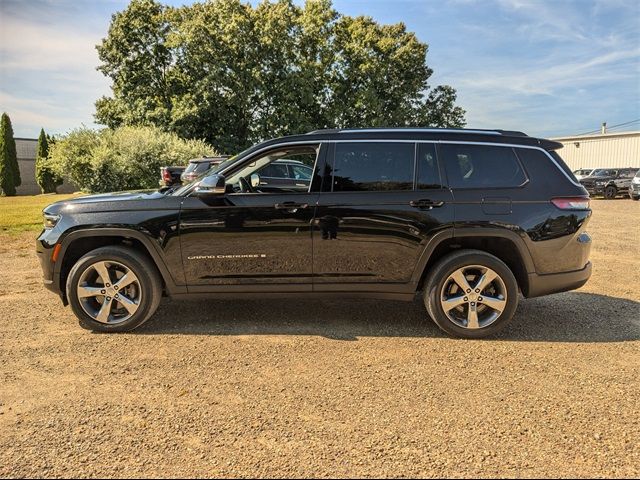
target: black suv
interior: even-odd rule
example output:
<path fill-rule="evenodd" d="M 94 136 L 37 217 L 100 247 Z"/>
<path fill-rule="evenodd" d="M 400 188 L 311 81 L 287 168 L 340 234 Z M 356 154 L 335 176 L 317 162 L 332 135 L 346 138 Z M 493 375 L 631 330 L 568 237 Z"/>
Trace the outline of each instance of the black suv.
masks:
<path fill-rule="evenodd" d="M 180 176 L 181 183 L 188 183 L 195 180 L 210 169 L 220 164 L 230 157 L 228 156 L 206 157 L 191 159 L 186 167 Z"/>
<path fill-rule="evenodd" d="M 46 286 L 71 307 L 85 329 L 114 332 L 135 329 L 152 316 L 164 294 L 175 298 L 199 295 L 214 297 L 306 296 L 319 298 L 353 296 L 412 301 L 420 291 L 429 315 L 441 329 L 455 336 L 475 338 L 493 334 L 510 320 L 516 310 L 519 294 L 532 297 L 579 288 L 591 277 L 590 236 L 584 231 L 591 214 L 588 195 L 556 152 L 562 144 L 507 130 L 400 129 L 324 130 L 263 142 L 222 163 L 197 181 L 165 194 L 157 192 L 135 192 L 88 196 L 52 204 L 44 210 L 45 229 L 36 241 Z M 313 170 L 309 186 L 304 192 L 289 185 L 264 189 L 251 175 L 285 158 Z"/>

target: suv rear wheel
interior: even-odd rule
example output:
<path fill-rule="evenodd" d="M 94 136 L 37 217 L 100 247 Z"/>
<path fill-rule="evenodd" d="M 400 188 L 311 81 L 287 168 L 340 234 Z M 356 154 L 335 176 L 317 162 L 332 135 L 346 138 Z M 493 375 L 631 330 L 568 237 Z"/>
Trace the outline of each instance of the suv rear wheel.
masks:
<path fill-rule="evenodd" d="M 450 335 L 465 338 L 481 338 L 494 334 L 504 327 L 514 315 L 518 302 L 518 287 L 515 277 L 506 264 L 496 257 L 485 252 L 474 250 L 462 250 L 443 257 L 431 270 L 424 292 L 424 301 L 429 315 L 440 328 Z"/>
<path fill-rule="evenodd" d="M 129 331 L 141 325 L 156 311 L 162 295 L 161 282 L 155 266 L 143 255 L 132 249 L 114 246 L 97 248 L 81 257 L 71 270 L 68 277 L 66 287 L 67 297 L 74 313 L 78 317 L 80 325 L 85 329 L 104 332 L 120 332 Z"/>

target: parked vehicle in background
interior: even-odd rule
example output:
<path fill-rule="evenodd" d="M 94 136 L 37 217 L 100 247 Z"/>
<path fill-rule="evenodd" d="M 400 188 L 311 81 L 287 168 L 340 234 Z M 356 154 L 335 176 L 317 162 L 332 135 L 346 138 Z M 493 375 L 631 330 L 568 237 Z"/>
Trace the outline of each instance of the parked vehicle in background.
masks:
<path fill-rule="evenodd" d="M 580 182 L 587 190 L 591 196 L 602 196 L 606 199 L 612 199 L 619 195 L 624 195 L 628 194 L 632 179 L 639 168 L 623 168 L 621 169 L 596 169 L 590 176 L 583 178 Z"/>
<path fill-rule="evenodd" d="M 581 179 L 589 176 L 595 170 L 593 169 L 578 169 L 580 170 L 575 170 L 573 173 L 577 180 L 581 180 Z"/>
<path fill-rule="evenodd" d="M 182 166 L 165 166 L 160 169 L 161 174 L 161 178 L 158 184 L 162 187 L 170 187 L 182 184 L 181 183 L 181 175 L 184 171 L 186 167 Z"/>
<path fill-rule="evenodd" d="M 334 298 L 346 296 L 384 298 L 412 302 L 420 291 L 429 317 L 444 331 L 458 337 L 479 338 L 496 333 L 515 315 L 519 295 L 533 297 L 580 288 L 591 276 L 591 239 L 585 230 L 591 216 L 587 191 L 577 182 L 557 151 L 562 144 L 503 130 L 376 128 L 349 130 L 323 130 L 271 140 L 251 147 L 193 182 L 166 193 L 132 192 L 81 197 L 48 205 L 43 211 L 45 227 L 36 244 L 46 286 L 70 306 L 84 328 L 108 332 L 130 331 L 152 317 L 163 295 L 177 298 L 196 294 L 212 297 L 237 296 L 239 312 L 245 298 L 275 296 Z M 269 178 L 282 179 L 285 165 L 289 183 L 280 186 Z M 303 178 L 290 178 L 292 172 L 301 167 Z M 273 178 L 269 166 L 275 166 L 279 173 Z M 296 182 L 309 182 L 304 190 Z"/>
<path fill-rule="evenodd" d="M 181 182 L 184 184 L 191 182 L 204 173 L 208 171 L 213 167 L 219 165 L 231 156 L 202 157 L 190 160 L 185 170 L 181 175 Z"/>
<path fill-rule="evenodd" d="M 262 191 L 279 190 L 286 189 L 292 191 L 307 191 L 310 185 L 313 172 L 313 166 L 305 165 L 302 160 L 297 160 L 293 158 L 286 158 L 277 160 L 267 165 L 251 175 L 250 179 L 252 187 L 258 188 Z"/>
<path fill-rule="evenodd" d="M 636 201 L 640 199 L 640 170 L 638 170 L 633 178 L 629 187 L 629 195 L 632 199 Z"/>

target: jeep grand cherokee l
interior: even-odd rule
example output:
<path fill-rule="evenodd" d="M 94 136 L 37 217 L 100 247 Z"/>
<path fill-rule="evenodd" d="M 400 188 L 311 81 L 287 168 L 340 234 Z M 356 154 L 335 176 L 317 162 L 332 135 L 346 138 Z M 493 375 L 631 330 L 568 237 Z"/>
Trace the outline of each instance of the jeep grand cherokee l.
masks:
<path fill-rule="evenodd" d="M 588 194 L 556 152 L 562 144 L 509 131 L 398 128 L 392 129 L 324 130 L 262 142 L 221 164 L 199 180 L 168 193 L 140 192 L 93 195 L 55 203 L 44 209 L 45 228 L 37 240 L 37 251 L 43 268 L 45 285 L 69 304 L 84 328 L 115 333 L 134 329 L 150 318 L 164 295 L 176 298 L 197 295 L 211 297 L 291 296 L 325 298 L 353 296 L 412 301 L 419 292 L 429 316 L 445 333 L 474 339 L 495 333 L 513 317 L 520 295 L 532 297 L 579 288 L 592 274 L 589 259 L 591 240 L 585 229 L 591 215 Z M 313 171 L 307 190 L 272 185 L 266 191 L 251 175 L 284 158 L 293 160 Z"/>

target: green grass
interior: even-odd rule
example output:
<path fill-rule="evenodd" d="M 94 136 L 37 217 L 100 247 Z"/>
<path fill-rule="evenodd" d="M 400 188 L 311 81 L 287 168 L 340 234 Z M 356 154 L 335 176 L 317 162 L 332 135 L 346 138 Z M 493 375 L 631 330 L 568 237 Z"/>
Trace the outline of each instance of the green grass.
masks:
<path fill-rule="evenodd" d="M 78 196 L 81 194 L 45 194 L 43 195 L 4 197 L 0 197 L 0 233 L 7 233 L 12 234 L 29 231 L 37 231 L 43 228 L 42 217 L 42 209 L 48 205 L 54 202 Z"/>

